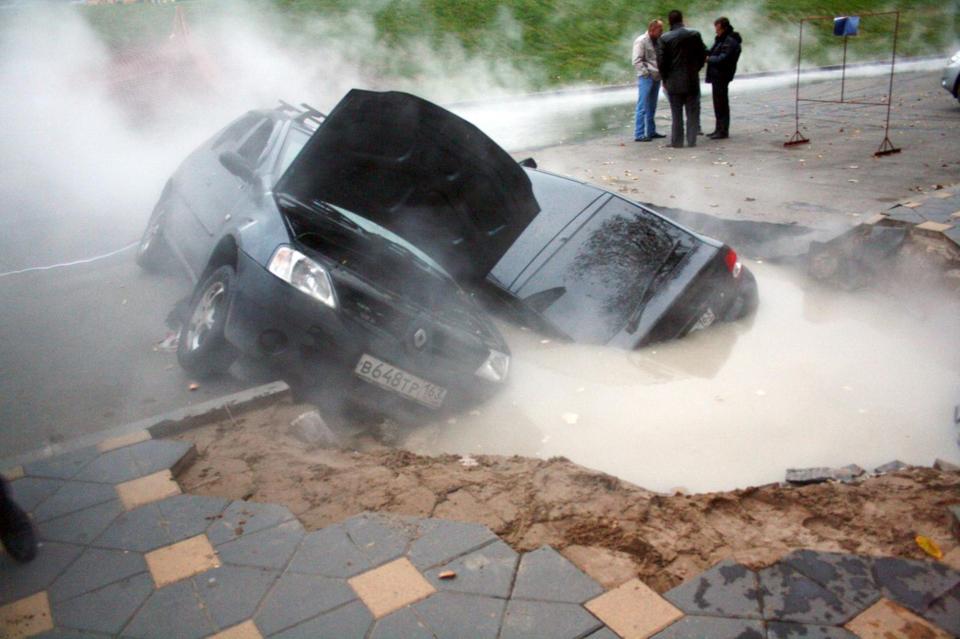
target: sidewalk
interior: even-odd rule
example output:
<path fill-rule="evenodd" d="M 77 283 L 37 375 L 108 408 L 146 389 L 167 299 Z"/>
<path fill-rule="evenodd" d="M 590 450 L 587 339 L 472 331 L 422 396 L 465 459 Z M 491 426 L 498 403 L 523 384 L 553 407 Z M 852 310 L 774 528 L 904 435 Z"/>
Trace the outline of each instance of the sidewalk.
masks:
<path fill-rule="evenodd" d="M 946 563 L 799 551 L 757 572 L 728 560 L 661 596 L 636 578 L 608 591 L 548 546 L 520 556 L 484 526 L 441 520 L 362 514 L 308 534 L 285 506 L 183 495 L 173 477 L 196 455 L 191 443 L 156 440 L 141 432 L 6 471 L 18 502 L 32 513 L 43 541 L 37 560 L 23 566 L 0 554 L 0 636 L 87 639 L 102 637 L 154 638 L 367 637 L 373 639 L 434 637 L 579 639 L 647 638 L 666 639 L 698 638 L 731 639 L 950 637 L 960 635 L 960 574 Z M 957 568 L 956 551 L 944 561 Z"/>

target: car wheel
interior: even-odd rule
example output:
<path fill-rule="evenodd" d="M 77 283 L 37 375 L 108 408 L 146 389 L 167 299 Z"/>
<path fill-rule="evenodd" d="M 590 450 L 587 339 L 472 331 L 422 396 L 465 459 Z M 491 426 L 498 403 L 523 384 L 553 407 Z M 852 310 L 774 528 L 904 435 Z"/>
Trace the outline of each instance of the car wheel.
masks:
<path fill-rule="evenodd" d="M 225 338 L 225 326 L 235 283 L 235 272 L 232 266 L 224 265 L 213 271 L 195 290 L 184 322 L 181 326 L 177 351 L 178 361 L 185 370 L 199 377 L 207 377 L 225 374 L 238 354 Z"/>
<path fill-rule="evenodd" d="M 735 321 L 753 314 L 757 310 L 759 298 L 755 275 L 745 268 L 740 276 L 744 279 L 740 284 L 740 289 L 736 298 L 727 311 L 725 321 Z"/>
<path fill-rule="evenodd" d="M 166 211 L 162 200 L 157 205 L 137 246 L 136 261 L 141 268 L 148 271 L 159 271 L 169 264 L 170 250 L 163 232 L 163 224 L 166 217 Z"/>

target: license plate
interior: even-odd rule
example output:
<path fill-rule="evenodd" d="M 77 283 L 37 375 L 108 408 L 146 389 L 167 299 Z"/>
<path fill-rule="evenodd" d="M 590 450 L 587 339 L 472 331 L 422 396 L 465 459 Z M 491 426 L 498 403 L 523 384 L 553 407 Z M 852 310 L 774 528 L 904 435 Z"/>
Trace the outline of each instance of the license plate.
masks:
<path fill-rule="evenodd" d="M 368 354 L 363 354 L 355 368 L 355 374 L 364 380 L 407 397 L 432 408 L 439 408 L 443 403 L 447 389 L 434 384 L 384 362 Z"/>

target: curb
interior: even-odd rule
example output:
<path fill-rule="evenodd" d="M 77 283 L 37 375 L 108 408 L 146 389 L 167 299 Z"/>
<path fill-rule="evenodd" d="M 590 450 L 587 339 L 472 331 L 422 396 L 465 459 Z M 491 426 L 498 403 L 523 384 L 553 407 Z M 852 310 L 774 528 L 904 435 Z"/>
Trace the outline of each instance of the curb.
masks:
<path fill-rule="evenodd" d="M 0 459 L 0 468 L 11 468 L 94 445 L 105 440 L 128 435 L 137 432 L 146 431 L 154 438 L 169 437 L 200 426 L 230 414 L 231 409 L 246 411 L 286 397 L 291 391 L 285 382 L 276 381 L 186 407 L 177 409 L 113 428 L 81 436 L 62 444 L 50 445 L 9 458 Z"/>

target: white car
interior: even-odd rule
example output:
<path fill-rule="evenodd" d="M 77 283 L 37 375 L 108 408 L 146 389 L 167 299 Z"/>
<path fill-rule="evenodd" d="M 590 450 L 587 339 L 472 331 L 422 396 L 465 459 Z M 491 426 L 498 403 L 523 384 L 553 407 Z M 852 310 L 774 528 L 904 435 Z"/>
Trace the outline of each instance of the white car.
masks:
<path fill-rule="evenodd" d="M 941 86 L 960 101 L 960 51 L 958 51 L 950 60 L 947 66 L 944 68 L 941 80 Z"/>

